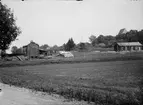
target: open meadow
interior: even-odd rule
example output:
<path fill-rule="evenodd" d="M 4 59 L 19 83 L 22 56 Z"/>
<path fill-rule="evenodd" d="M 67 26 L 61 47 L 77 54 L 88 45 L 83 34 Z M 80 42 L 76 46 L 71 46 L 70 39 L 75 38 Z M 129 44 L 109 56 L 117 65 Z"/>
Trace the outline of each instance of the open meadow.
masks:
<path fill-rule="evenodd" d="M 132 60 L 130 61 L 121 61 L 99 62 L 79 63 L 67 64 L 63 64 L 45 65 L 23 66 L 5 67 L 1 67 L 0 70 L 0 79 L 3 83 L 32 89 L 38 91 L 48 92 L 50 94 L 54 94 L 52 93 L 58 94 L 70 99 L 84 100 L 86 101 L 95 103 L 95 105 L 142 105 L 143 103 L 142 98 L 143 100 L 143 64 L 143 60 Z"/>
<path fill-rule="evenodd" d="M 72 52 L 74 56 L 75 57 L 67 58 L 59 56 L 53 56 L 52 58 L 48 59 L 35 59 L 19 61 L 20 60 L 8 61 L 4 61 L 0 60 L 0 67 L 4 67 L 21 66 L 33 65 L 50 64 L 55 64 L 72 63 L 78 63 L 95 62 L 104 62 L 109 61 L 107 62 L 112 61 L 119 61 L 136 60 L 143 60 L 143 52 L 121 52 L 107 51 L 99 52 L 95 51 L 89 52 L 82 52 L 74 51 Z"/>

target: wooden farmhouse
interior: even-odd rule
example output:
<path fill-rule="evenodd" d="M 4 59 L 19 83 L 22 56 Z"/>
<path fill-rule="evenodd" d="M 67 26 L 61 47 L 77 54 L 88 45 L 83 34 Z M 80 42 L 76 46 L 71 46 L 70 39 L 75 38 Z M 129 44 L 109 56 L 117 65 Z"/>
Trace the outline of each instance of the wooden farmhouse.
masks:
<path fill-rule="evenodd" d="M 28 56 L 28 58 L 35 58 L 39 57 L 39 45 L 32 41 L 28 44 L 29 45 L 23 46 L 23 51 L 24 55 Z"/>
<path fill-rule="evenodd" d="M 115 43 L 114 46 L 114 50 L 117 51 L 139 51 L 143 50 L 143 45 L 141 43 L 137 42 L 122 42 L 118 43 Z"/>

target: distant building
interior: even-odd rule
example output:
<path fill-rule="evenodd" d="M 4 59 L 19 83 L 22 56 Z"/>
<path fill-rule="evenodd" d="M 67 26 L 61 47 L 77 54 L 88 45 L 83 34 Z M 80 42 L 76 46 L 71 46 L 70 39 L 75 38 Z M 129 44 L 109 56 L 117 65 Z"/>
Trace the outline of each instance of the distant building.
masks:
<path fill-rule="evenodd" d="M 139 51 L 143 50 L 143 45 L 141 43 L 137 42 L 122 42 L 118 43 L 115 43 L 114 46 L 114 50 L 117 51 Z"/>
<path fill-rule="evenodd" d="M 57 54 L 58 52 L 59 50 L 60 52 L 60 48 L 51 48 L 47 49 L 46 50 L 44 49 L 39 49 L 39 54 L 42 55 L 48 56 L 49 55 Z"/>
<path fill-rule="evenodd" d="M 23 53 L 27 56 L 29 57 L 27 58 L 35 58 L 39 57 L 39 45 L 32 41 L 28 44 L 29 45 L 23 46 Z"/>
<path fill-rule="evenodd" d="M 53 51 L 49 49 L 39 49 L 39 54 L 41 55 L 48 56 L 53 54 Z"/>

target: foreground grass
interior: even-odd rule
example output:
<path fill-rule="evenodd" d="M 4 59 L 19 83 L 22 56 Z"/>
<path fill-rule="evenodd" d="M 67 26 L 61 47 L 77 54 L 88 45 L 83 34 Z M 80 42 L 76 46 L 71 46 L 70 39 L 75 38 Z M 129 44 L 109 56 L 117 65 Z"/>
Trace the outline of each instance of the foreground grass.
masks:
<path fill-rule="evenodd" d="M 142 66 L 143 61 L 141 60 L 137 60 L 135 61 L 126 61 L 106 62 L 92 63 L 70 64 L 66 64 L 44 65 L 33 66 L 13 67 L 8 67 L 0 68 L 0 74 L 1 82 L 8 84 L 31 89 L 38 91 L 41 91 L 51 93 L 55 93 L 63 96 L 67 98 L 73 98 L 79 100 L 84 100 L 90 102 L 94 102 L 95 104 L 104 105 L 142 105 L 143 91 L 143 80 L 142 82 L 143 76 L 143 64 Z"/>

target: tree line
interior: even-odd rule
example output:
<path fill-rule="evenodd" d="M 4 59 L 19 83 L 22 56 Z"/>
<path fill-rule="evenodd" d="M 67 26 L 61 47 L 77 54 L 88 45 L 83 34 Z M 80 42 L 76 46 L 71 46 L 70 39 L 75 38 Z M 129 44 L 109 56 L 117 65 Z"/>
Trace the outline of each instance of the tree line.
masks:
<path fill-rule="evenodd" d="M 110 48 L 114 46 L 114 43 L 119 42 L 141 42 L 139 43 L 143 44 L 143 30 L 140 31 L 136 30 L 129 30 L 131 31 L 127 31 L 127 32 L 122 34 L 122 33 L 115 36 L 109 35 L 99 35 L 98 37 L 94 35 L 91 35 L 89 38 L 90 43 L 87 42 L 83 43 L 85 42 L 81 42 L 77 44 L 75 44 L 72 38 L 70 39 L 69 40 L 65 45 L 64 43 L 65 49 L 63 50 L 69 51 L 74 49 L 83 50 L 87 50 L 89 46 L 90 47 L 99 47 Z"/>
<path fill-rule="evenodd" d="M 90 36 L 89 39 L 92 45 L 93 46 L 97 46 L 102 43 L 106 45 L 106 47 L 112 47 L 112 45 L 116 42 L 139 42 L 143 44 L 143 30 L 140 31 L 136 30 L 131 30 L 127 32 L 122 34 L 119 34 L 115 36 L 109 35 L 107 35 L 103 36 L 105 35 L 100 35 L 97 37 L 93 35 Z"/>
<path fill-rule="evenodd" d="M 137 42 L 137 41 L 143 44 L 143 30 L 140 31 L 136 30 L 131 30 L 125 33 L 119 33 L 119 34 L 115 36 L 109 35 L 98 35 L 100 36 L 95 35 L 91 35 L 89 38 L 89 42 L 81 42 L 77 44 L 75 44 L 74 40 L 71 38 L 65 43 L 61 46 L 58 46 L 56 45 L 51 48 L 55 49 L 59 49 L 67 51 L 76 50 L 78 50 L 83 51 L 88 50 L 89 47 L 111 47 L 113 46 L 115 42 Z M 15 41 L 17 37 L 21 32 L 20 28 L 16 25 L 16 18 L 15 20 L 14 15 L 10 8 L 9 8 L 5 5 L 3 5 L 0 1 L 0 50 L 4 52 L 5 52 L 6 49 L 8 49 L 11 43 L 11 42 Z M 20 53 L 22 50 L 22 48 L 18 48 L 15 46 L 13 46 L 12 49 L 12 53 Z M 40 48 L 45 50 L 50 46 L 46 44 L 45 44 L 41 46 L 40 47 Z"/>

